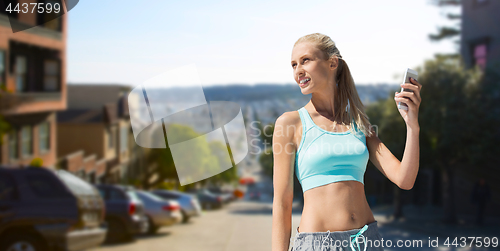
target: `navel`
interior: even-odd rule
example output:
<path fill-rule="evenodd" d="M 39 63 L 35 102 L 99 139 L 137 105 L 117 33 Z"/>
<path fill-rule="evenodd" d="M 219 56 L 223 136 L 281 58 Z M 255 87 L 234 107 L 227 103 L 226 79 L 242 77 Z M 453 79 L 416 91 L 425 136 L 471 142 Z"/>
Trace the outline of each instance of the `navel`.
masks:
<path fill-rule="evenodd" d="M 354 220 L 355 220 L 355 213 L 352 213 L 351 215 L 351 219 Z"/>

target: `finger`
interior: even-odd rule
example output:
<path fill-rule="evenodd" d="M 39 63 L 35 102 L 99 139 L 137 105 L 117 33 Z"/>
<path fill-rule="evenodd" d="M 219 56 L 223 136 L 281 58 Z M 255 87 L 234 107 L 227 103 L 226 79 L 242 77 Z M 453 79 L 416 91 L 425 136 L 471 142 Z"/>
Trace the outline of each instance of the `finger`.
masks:
<path fill-rule="evenodd" d="M 415 96 L 417 100 L 421 101 L 421 98 L 420 91 L 416 89 L 417 88 L 415 85 L 405 84 L 401 84 L 402 87 L 406 89 L 412 89 L 412 92 L 408 91 L 404 91 L 400 93 L 405 94 L 409 94 L 413 93 Z"/>
<path fill-rule="evenodd" d="M 395 101 L 398 102 L 402 102 L 408 105 L 408 106 L 412 106 L 412 108 L 416 108 L 417 105 L 416 104 L 413 100 L 405 98 L 399 97 L 395 97 Z"/>
<path fill-rule="evenodd" d="M 395 100 L 397 105 L 399 105 L 399 102 L 405 103 L 408 107 L 408 110 L 410 110 L 414 111 L 416 109 L 416 105 L 413 102 L 406 99 L 404 100 Z"/>
<path fill-rule="evenodd" d="M 410 78 L 410 83 L 415 84 L 420 87 L 418 88 L 421 89 L 422 88 L 422 84 L 421 84 L 416 80 L 412 78 Z"/>
<path fill-rule="evenodd" d="M 409 83 L 404 83 L 406 84 L 401 84 L 400 86 L 406 89 L 409 89 L 415 92 L 420 92 L 420 88 L 421 89 L 418 85 Z"/>
<path fill-rule="evenodd" d="M 412 100 L 413 102 L 418 104 L 420 103 L 420 99 L 414 94 L 416 93 L 404 91 L 402 92 L 397 94 L 396 97 L 405 98 Z"/>
<path fill-rule="evenodd" d="M 401 92 L 401 96 L 409 97 L 414 97 L 416 98 L 412 100 L 417 103 L 419 103 L 421 102 L 421 98 L 419 90 L 415 90 L 416 86 L 407 86 L 408 87 L 410 87 L 407 89 L 413 88 L 414 90 L 409 91 L 405 91 Z M 401 86 L 406 87 L 404 84 Z"/>
<path fill-rule="evenodd" d="M 400 102 L 404 103 L 408 105 L 408 103 L 409 103 L 407 99 L 399 98 L 395 97 L 395 101 L 396 105 L 398 108 L 398 110 L 404 110 L 402 111 L 406 112 L 409 110 L 399 109 L 399 104 Z M 408 109 L 410 109 L 409 107 Z"/>

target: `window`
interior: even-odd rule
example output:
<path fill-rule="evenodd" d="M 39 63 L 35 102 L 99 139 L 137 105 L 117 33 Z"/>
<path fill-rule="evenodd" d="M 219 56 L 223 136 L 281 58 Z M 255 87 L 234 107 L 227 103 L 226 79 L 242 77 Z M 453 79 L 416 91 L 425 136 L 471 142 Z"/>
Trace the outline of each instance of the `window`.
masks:
<path fill-rule="evenodd" d="M 16 198 L 16 193 L 14 181 L 12 179 L 8 174 L 0 172 L 0 202 L 5 201 L 10 201 Z"/>
<path fill-rule="evenodd" d="M 8 141 L 9 147 L 9 158 L 12 160 L 18 159 L 18 137 L 17 130 L 11 130 L 13 131 L 9 132 L 9 143 Z"/>
<path fill-rule="evenodd" d="M 5 51 L 1 50 L 0 51 L 0 90 L 5 88 L 6 87 L 6 83 L 5 78 L 6 80 L 5 73 Z"/>
<path fill-rule="evenodd" d="M 44 63 L 44 90 L 47 91 L 56 91 L 60 88 L 58 88 L 59 84 L 59 62 L 55 60 L 45 60 Z"/>
<path fill-rule="evenodd" d="M 156 192 L 158 193 L 153 193 L 156 195 L 164 199 L 179 199 L 180 196 L 172 194 L 161 192 Z"/>
<path fill-rule="evenodd" d="M 28 186 L 36 195 L 45 198 L 59 198 L 68 196 L 67 192 L 57 183 L 57 180 L 45 174 L 29 174 L 31 175 L 26 175 L 26 179 Z"/>
<path fill-rule="evenodd" d="M 96 179 L 95 175 L 96 176 L 94 171 L 91 172 L 91 173 L 87 175 L 87 181 L 92 184 L 95 184 L 96 180 Z"/>
<path fill-rule="evenodd" d="M 91 185 L 85 181 L 78 177 L 64 170 L 57 170 L 56 173 L 57 175 L 69 189 L 73 194 L 80 195 L 96 195 L 96 193 L 92 185 Z"/>
<path fill-rule="evenodd" d="M 41 25 L 46 28 L 57 31 L 61 31 L 61 21 L 60 16 L 64 13 L 61 11 L 58 13 L 55 12 L 56 8 L 53 6 L 56 6 L 56 3 L 59 4 L 60 8 L 62 8 L 62 5 L 60 0 L 40 0 L 42 1 L 38 1 L 38 3 L 45 3 L 45 5 L 49 4 L 53 7 L 51 12 L 47 11 L 42 13 L 38 13 L 37 18 L 37 25 Z"/>
<path fill-rule="evenodd" d="M 479 67 L 483 70 L 484 70 L 486 66 L 487 48 L 486 43 L 481 43 L 474 46 L 473 54 L 474 60 L 474 65 L 479 65 Z"/>
<path fill-rule="evenodd" d="M 41 153 L 46 152 L 50 150 L 50 126 L 49 122 L 44 122 L 39 125 L 39 149 Z"/>
<path fill-rule="evenodd" d="M 112 201 L 115 200 L 122 200 L 122 201 L 127 199 L 127 198 L 123 192 L 117 189 L 112 189 L 114 188 L 110 189 L 109 188 L 108 193 L 109 197 L 107 199 Z"/>
<path fill-rule="evenodd" d="M 483 9 L 488 5 L 490 1 L 488 0 L 473 0 L 471 4 L 472 4 L 473 7 L 475 7 Z"/>
<path fill-rule="evenodd" d="M 27 85 L 27 60 L 25 56 L 21 56 L 19 54 L 15 59 L 15 70 L 16 90 L 18 92 L 22 92 L 26 89 Z"/>
<path fill-rule="evenodd" d="M 32 146 L 33 142 L 32 127 L 30 126 L 24 126 L 21 130 L 21 139 L 22 153 L 23 157 L 32 155 L 33 151 L 33 147 Z"/>
<path fill-rule="evenodd" d="M 132 191 L 128 191 L 126 192 L 129 198 L 134 201 L 141 201 L 137 194 L 135 193 L 137 192 Z"/>
<path fill-rule="evenodd" d="M 111 127 L 107 129 L 108 146 L 109 149 L 113 148 L 115 143 L 114 144 L 115 138 L 115 128 L 113 127 Z"/>
<path fill-rule="evenodd" d="M 97 188 L 99 192 L 101 197 L 104 199 L 102 200 L 106 200 L 107 196 L 106 198 L 106 190 L 103 188 L 101 187 L 99 187 Z"/>
<path fill-rule="evenodd" d="M 163 202 L 164 200 L 164 199 L 156 195 L 151 193 L 141 191 L 136 193 L 140 200 L 150 202 Z"/>
<path fill-rule="evenodd" d="M 128 150 L 128 132 L 127 127 L 120 127 L 120 152 L 124 152 Z"/>

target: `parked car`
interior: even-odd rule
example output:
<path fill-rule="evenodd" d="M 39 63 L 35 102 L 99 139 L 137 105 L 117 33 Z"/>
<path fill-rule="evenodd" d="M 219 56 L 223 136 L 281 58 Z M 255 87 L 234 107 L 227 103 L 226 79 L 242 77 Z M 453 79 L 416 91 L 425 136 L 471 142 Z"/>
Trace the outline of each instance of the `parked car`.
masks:
<path fill-rule="evenodd" d="M 99 246 L 105 240 L 106 228 L 104 220 L 104 203 L 98 191 L 88 183 L 70 173 L 63 170 L 55 170 L 37 167 L 17 168 L 8 168 L 0 167 L 0 251 L 11 250 L 80 250 Z"/>
<path fill-rule="evenodd" d="M 182 222 L 187 223 L 191 217 L 196 216 L 201 216 L 201 207 L 198 200 L 195 196 L 176 191 L 170 190 L 161 189 L 152 191 L 151 192 L 160 197 L 164 199 L 168 199 L 177 201 L 180 204 L 182 217 Z"/>
<path fill-rule="evenodd" d="M 255 191 L 250 191 L 247 193 L 248 197 L 248 199 L 253 200 L 260 200 L 261 196 L 261 192 L 259 191 L 253 190 Z"/>
<path fill-rule="evenodd" d="M 130 187 L 115 185 L 100 184 L 96 186 L 105 201 L 106 209 L 105 217 L 108 227 L 108 231 L 106 237 L 106 242 L 116 242 L 132 240 L 136 234 L 145 233 L 148 228 L 148 221 L 144 211 L 144 206 L 141 200 L 133 193 L 128 193 L 131 189 Z"/>
<path fill-rule="evenodd" d="M 135 193 L 138 197 L 144 204 L 145 212 L 148 219 L 149 223 L 148 233 L 153 234 L 157 232 L 161 227 L 166 226 L 172 225 L 178 223 L 182 220 L 182 216 L 179 203 L 173 200 L 166 200 L 152 193 L 144 191 L 138 190 L 130 191 L 128 192 Z"/>
<path fill-rule="evenodd" d="M 226 204 L 234 200 L 235 200 L 235 198 L 232 192 L 222 190 L 220 187 L 212 187 L 206 189 L 212 194 L 221 196 L 222 201 L 225 205 Z"/>
<path fill-rule="evenodd" d="M 220 195 L 216 195 L 205 189 L 199 189 L 201 190 L 194 191 L 194 192 L 198 199 L 203 209 L 208 210 L 216 208 L 222 208 L 223 204 L 222 198 Z"/>

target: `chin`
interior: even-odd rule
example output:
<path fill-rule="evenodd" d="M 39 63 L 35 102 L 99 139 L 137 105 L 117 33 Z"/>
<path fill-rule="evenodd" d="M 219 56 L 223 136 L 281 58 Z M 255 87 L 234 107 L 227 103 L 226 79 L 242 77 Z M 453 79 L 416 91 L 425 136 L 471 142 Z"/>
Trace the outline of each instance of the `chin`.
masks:
<path fill-rule="evenodd" d="M 300 88 L 300 86 L 298 87 L 301 89 L 301 93 L 304 95 L 307 95 L 311 93 L 310 88 L 310 86 L 308 86 L 305 88 Z"/>
<path fill-rule="evenodd" d="M 311 93 L 306 87 L 305 89 L 301 89 L 301 93 L 304 95 L 307 95 Z"/>

